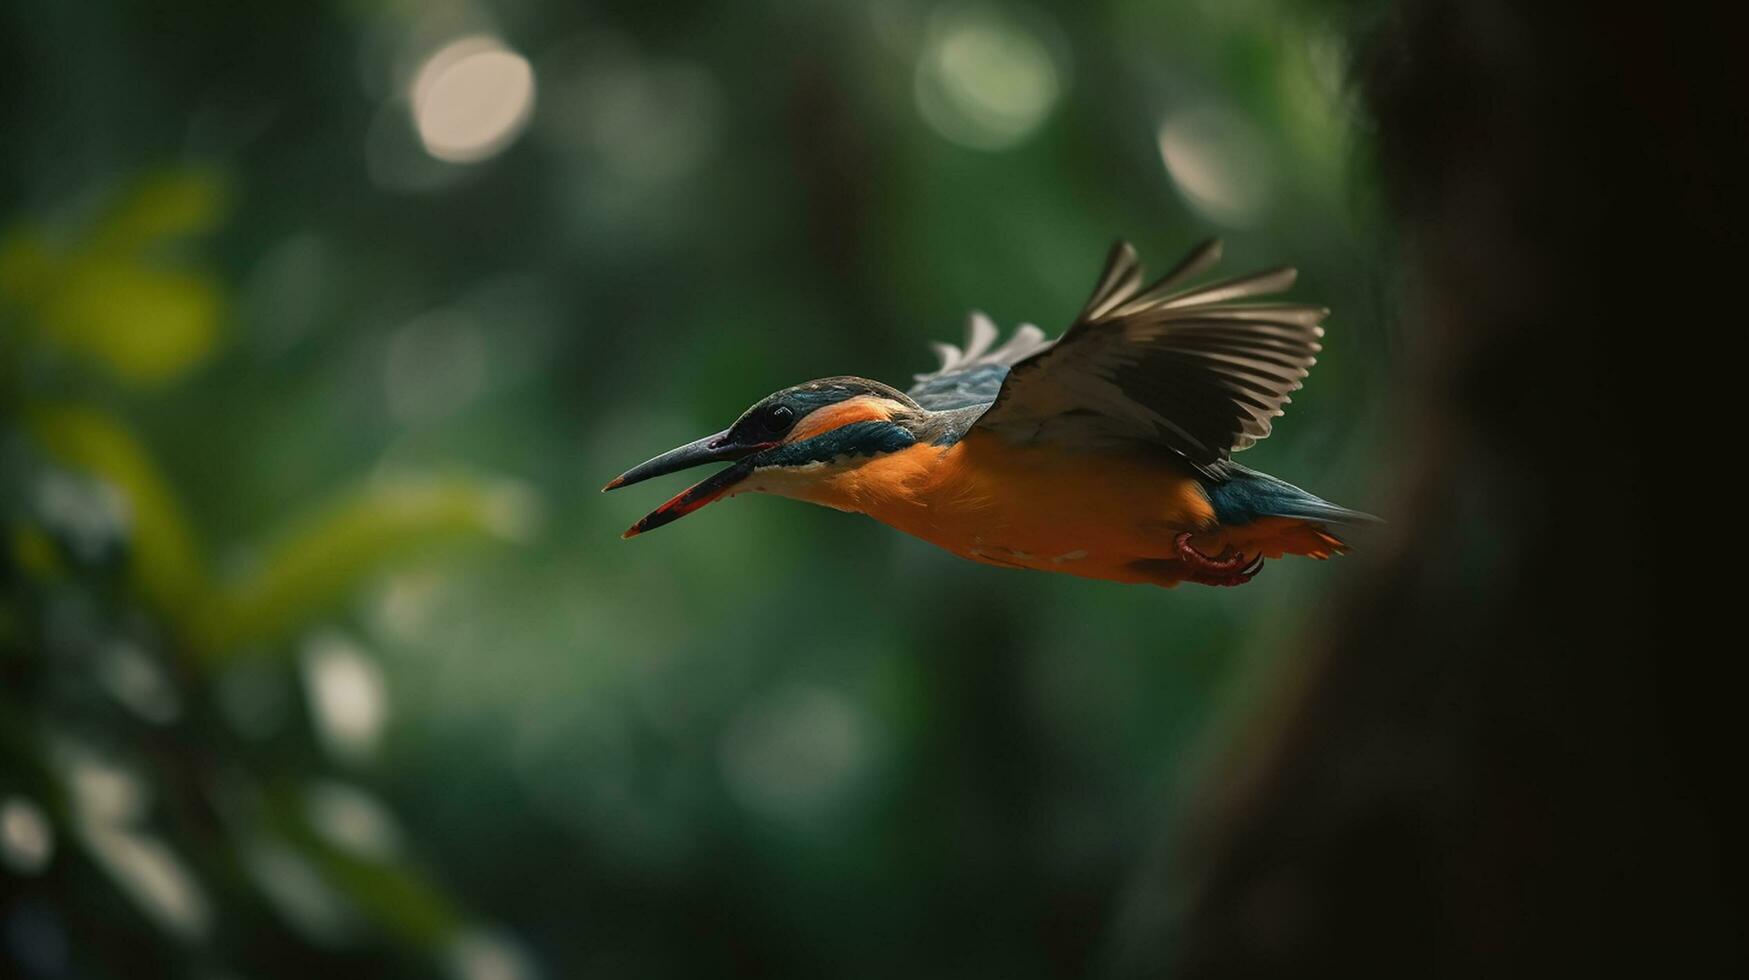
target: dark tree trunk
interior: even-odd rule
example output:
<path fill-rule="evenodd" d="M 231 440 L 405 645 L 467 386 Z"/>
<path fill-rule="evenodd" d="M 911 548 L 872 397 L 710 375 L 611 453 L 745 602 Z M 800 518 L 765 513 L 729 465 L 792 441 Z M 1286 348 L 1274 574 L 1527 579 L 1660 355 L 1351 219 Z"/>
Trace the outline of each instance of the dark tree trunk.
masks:
<path fill-rule="evenodd" d="M 1587 5 L 1434 0 L 1400 3 L 1371 38 L 1359 72 L 1373 112 L 1410 300 L 1400 316 L 1416 361 L 1398 454 L 1391 461 L 1409 485 L 1391 519 L 1393 540 L 1332 618 L 1325 639 L 1296 659 L 1304 674 L 1203 793 L 1179 863 L 1179 910 L 1168 953 L 1180 976 L 1583 976 L 1631 968 L 1648 975 L 1697 975 L 1742 952 L 1741 880 L 1724 867 L 1725 799 L 1744 778 L 1724 667 L 1742 656 L 1741 632 L 1705 619 L 1707 581 L 1732 575 L 1742 479 L 1726 475 L 1742 457 L 1736 412 L 1715 408 L 1716 392 L 1738 399 L 1744 327 L 1742 214 L 1731 188 L 1749 177 L 1734 146 L 1745 120 L 1741 35 L 1675 4 Z M 1695 458 L 1710 443 L 1728 458 L 1718 465 Z"/>

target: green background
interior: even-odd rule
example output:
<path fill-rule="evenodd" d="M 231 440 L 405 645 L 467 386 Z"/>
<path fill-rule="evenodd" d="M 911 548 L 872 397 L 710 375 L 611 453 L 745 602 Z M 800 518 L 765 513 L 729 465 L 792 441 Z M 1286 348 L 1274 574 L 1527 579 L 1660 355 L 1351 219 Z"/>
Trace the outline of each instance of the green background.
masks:
<path fill-rule="evenodd" d="M 1103 970 L 1170 921 L 1174 823 L 1195 801 L 1198 768 L 1287 667 L 1279 655 L 1314 619 L 1345 563 L 1277 562 L 1245 589 L 1149 589 L 970 565 L 860 517 L 746 496 L 629 543 L 618 532 L 683 484 L 680 477 L 600 496 L 602 482 L 656 452 L 721 428 L 764 393 L 809 378 L 850 372 L 905 386 L 974 309 L 1059 332 L 1087 294 L 1111 240 L 1129 238 L 1156 272 L 1211 233 L 1225 237 L 1228 273 L 1289 261 L 1302 271 L 1294 295 L 1333 307 L 1324 356 L 1275 434 L 1243 460 L 1354 508 L 1388 512 L 1380 444 L 1395 352 L 1363 126 L 1344 83 L 1352 23 L 1282 1 L 1081 4 L 366 2 L 153 5 L 117 2 L 8 4 L 0 14 L 0 325 L 6 554 L 0 626 L 0 961 L 24 976 L 711 976 L 1044 976 Z M 467 164 L 437 160 L 422 147 L 414 79 L 447 43 L 490 36 L 532 66 L 532 116 L 501 151 Z"/>

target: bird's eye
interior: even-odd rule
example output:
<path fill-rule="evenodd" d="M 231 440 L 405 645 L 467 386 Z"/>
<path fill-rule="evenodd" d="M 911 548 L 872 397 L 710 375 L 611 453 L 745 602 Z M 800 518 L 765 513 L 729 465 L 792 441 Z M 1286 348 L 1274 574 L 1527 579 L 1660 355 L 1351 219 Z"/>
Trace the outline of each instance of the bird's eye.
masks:
<path fill-rule="evenodd" d="M 772 406 L 766 410 L 763 421 L 767 429 L 775 435 L 787 431 L 794 422 L 794 411 L 788 405 L 778 404 Z"/>
<path fill-rule="evenodd" d="M 788 432 L 795 424 L 796 418 L 794 410 L 786 405 L 778 403 L 768 405 L 748 415 L 738 422 L 730 436 L 731 441 L 744 445 L 773 442 Z"/>

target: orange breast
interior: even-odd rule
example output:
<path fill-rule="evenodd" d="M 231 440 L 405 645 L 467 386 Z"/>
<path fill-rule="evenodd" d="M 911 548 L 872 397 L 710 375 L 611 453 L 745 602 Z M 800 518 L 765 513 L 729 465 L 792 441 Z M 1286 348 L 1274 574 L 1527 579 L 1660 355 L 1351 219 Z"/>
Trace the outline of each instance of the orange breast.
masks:
<path fill-rule="evenodd" d="M 1165 460 L 1140 460 L 1108 455 L 1074 454 L 1037 447 L 1012 447 L 996 436 L 974 432 L 952 447 L 919 445 L 823 479 L 796 496 L 840 509 L 860 512 L 972 560 L 1123 581 L 1158 581 L 1160 572 L 1133 569 L 1132 561 L 1172 557 L 1177 533 L 1206 529 L 1214 524 L 1213 510 L 1187 467 Z"/>

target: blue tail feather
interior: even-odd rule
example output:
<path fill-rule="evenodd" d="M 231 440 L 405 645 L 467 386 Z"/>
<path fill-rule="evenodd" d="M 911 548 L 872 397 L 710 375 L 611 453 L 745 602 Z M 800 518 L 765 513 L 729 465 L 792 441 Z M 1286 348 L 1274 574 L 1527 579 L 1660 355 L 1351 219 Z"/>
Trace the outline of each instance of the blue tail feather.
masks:
<path fill-rule="evenodd" d="M 1243 525 L 1264 517 L 1286 517 L 1336 524 L 1379 522 L 1379 517 L 1341 507 L 1277 478 L 1229 461 L 1223 468 L 1220 480 L 1203 480 L 1203 487 L 1219 522 L 1224 525 Z"/>

